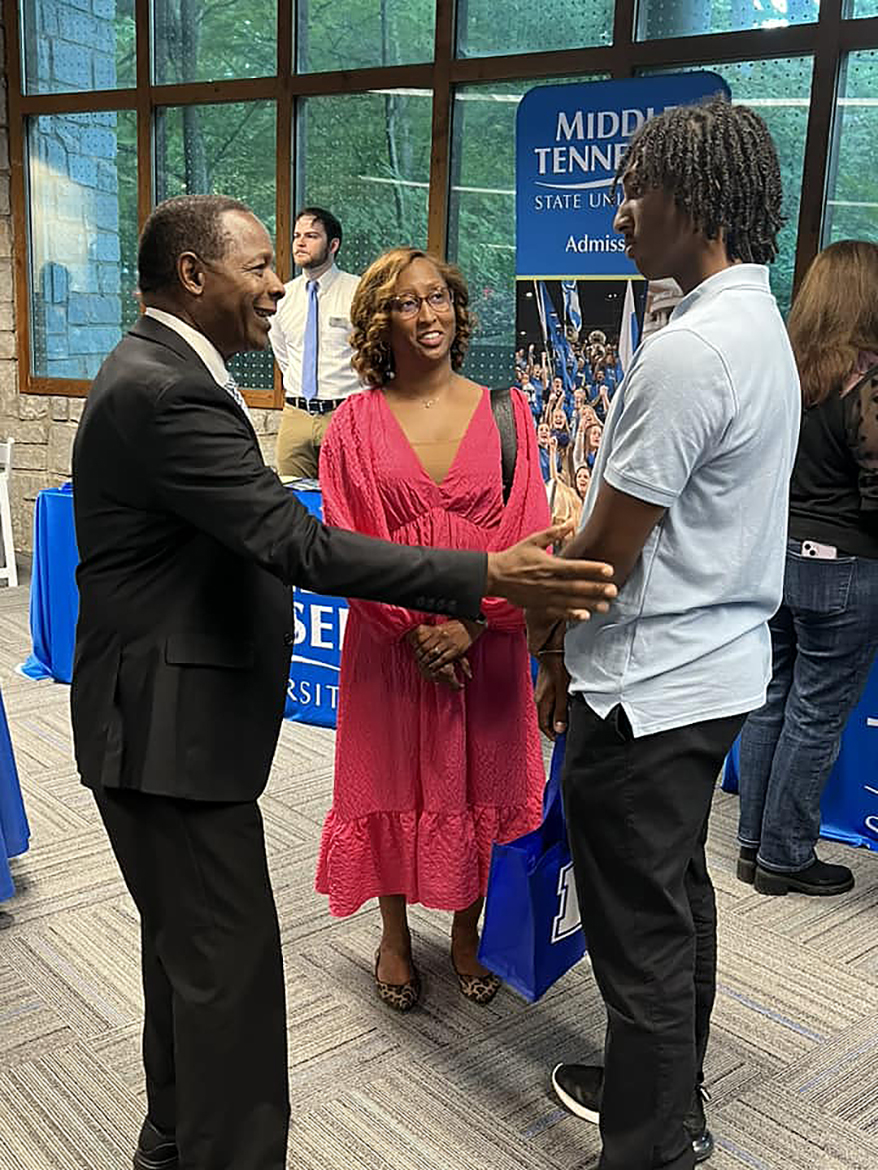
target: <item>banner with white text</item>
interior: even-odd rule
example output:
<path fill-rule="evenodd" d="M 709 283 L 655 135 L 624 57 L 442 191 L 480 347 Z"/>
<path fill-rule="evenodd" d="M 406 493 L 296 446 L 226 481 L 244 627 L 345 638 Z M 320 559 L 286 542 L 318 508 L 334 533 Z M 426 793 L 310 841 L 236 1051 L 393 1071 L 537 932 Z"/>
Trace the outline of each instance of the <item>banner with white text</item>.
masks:
<path fill-rule="evenodd" d="M 544 478 L 584 497 L 609 406 L 642 337 L 664 325 L 682 294 L 672 279 L 647 283 L 639 274 L 613 221 L 623 196 L 616 174 L 632 137 L 649 118 L 671 107 L 694 103 L 729 88 L 718 74 L 701 71 L 627 80 L 537 87 L 524 95 L 517 112 L 516 149 L 516 347 L 513 379 L 528 397 L 538 431 Z"/>

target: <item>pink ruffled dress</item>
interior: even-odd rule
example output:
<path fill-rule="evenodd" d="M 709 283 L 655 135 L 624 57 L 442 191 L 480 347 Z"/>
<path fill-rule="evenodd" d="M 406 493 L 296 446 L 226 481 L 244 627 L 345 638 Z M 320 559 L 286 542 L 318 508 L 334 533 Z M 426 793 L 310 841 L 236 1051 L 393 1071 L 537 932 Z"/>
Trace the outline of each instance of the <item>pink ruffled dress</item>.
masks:
<path fill-rule="evenodd" d="M 403 895 L 408 902 L 446 910 L 464 909 L 485 893 L 492 842 L 507 842 L 539 825 L 544 776 L 522 612 L 500 599 L 486 599 L 482 608 L 489 626 L 468 652 L 473 676 L 460 693 L 422 679 L 404 635 L 415 625 L 446 620 L 378 603 L 351 601 L 342 654 L 333 803 L 323 826 L 316 882 L 333 915 L 350 915 L 368 900 L 383 895 Z M 426 473 L 379 389 L 356 394 L 336 411 L 322 448 L 320 472 L 326 522 L 400 543 L 467 550 L 498 550 L 549 524 L 549 513 L 529 408 L 522 395 L 512 391 L 519 453 L 509 501 L 503 505 L 499 437 L 486 390 L 444 480 L 439 485 Z"/>

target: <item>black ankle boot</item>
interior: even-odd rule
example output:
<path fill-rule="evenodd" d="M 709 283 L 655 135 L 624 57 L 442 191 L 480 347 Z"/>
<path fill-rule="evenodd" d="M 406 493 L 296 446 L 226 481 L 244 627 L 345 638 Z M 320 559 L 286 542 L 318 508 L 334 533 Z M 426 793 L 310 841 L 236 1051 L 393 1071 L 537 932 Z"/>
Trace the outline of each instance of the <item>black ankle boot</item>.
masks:
<path fill-rule="evenodd" d="M 771 895 L 785 895 L 790 892 L 799 893 L 812 896 L 831 896 L 846 892 L 854 887 L 854 877 L 851 870 L 847 866 L 827 864 L 816 858 L 807 868 L 790 873 L 781 873 L 765 869 L 762 865 L 757 863 L 754 882 L 755 889 L 762 894 Z"/>

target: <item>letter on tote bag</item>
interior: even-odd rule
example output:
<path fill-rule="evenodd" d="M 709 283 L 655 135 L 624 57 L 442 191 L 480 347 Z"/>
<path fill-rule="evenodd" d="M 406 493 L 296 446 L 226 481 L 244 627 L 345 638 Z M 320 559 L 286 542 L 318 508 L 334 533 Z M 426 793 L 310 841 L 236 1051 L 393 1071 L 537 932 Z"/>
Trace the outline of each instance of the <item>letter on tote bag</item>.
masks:
<path fill-rule="evenodd" d="M 556 742 L 544 797 L 543 822 L 539 828 L 510 843 L 493 845 L 479 960 L 527 1000 L 533 1003 L 584 955 L 585 947 L 566 831 L 560 787 L 566 739 L 562 735 Z"/>

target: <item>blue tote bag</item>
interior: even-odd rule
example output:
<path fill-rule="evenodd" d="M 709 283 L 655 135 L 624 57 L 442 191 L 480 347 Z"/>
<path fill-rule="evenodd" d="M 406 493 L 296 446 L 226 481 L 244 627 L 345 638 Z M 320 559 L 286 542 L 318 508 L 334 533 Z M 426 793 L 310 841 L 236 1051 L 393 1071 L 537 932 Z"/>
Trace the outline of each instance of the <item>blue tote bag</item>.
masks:
<path fill-rule="evenodd" d="M 566 739 L 562 736 L 556 741 L 544 797 L 542 826 L 512 842 L 493 845 L 479 955 L 479 961 L 530 1002 L 534 1002 L 584 955 L 585 947 L 567 837 L 560 786 Z"/>

